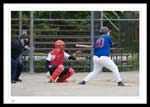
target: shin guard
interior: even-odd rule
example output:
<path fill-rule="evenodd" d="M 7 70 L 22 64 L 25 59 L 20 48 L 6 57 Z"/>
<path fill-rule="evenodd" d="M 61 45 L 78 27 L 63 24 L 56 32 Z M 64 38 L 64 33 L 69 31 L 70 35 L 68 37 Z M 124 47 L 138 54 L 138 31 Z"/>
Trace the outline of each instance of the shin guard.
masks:
<path fill-rule="evenodd" d="M 50 77 L 50 81 L 55 82 L 57 77 L 59 76 L 64 69 L 64 66 L 62 65 L 58 65 L 58 66 L 51 76 Z"/>
<path fill-rule="evenodd" d="M 72 68 L 70 68 L 66 75 L 65 75 L 57 82 L 65 82 L 67 78 L 68 78 L 74 74 L 74 69 Z"/>

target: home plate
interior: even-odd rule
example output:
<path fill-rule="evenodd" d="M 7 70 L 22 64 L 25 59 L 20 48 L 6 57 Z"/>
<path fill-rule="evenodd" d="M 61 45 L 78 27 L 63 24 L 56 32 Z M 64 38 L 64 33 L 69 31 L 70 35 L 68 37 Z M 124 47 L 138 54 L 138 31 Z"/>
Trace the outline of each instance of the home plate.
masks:
<path fill-rule="evenodd" d="M 129 83 L 124 83 L 126 87 L 127 86 L 133 86 L 135 84 Z"/>

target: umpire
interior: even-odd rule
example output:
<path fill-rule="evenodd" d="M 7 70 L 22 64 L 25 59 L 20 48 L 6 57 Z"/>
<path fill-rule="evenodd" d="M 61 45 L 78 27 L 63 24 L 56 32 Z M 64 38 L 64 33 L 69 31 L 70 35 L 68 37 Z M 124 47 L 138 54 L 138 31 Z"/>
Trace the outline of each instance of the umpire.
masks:
<path fill-rule="evenodd" d="M 21 82 L 23 80 L 19 79 L 19 77 L 23 69 L 23 65 L 22 64 L 19 60 L 19 56 L 22 54 L 23 50 L 22 46 L 19 40 L 13 39 L 11 42 L 11 83 Z"/>

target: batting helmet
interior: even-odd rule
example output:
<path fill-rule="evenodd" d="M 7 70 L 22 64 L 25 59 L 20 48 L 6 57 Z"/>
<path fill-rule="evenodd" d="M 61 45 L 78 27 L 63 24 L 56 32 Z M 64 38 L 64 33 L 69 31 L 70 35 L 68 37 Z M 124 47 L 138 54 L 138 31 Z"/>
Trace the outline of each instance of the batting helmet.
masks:
<path fill-rule="evenodd" d="M 55 43 L 55 48 L 61 48 L 63 51 L 64 49 L 65 44 L 64 41 L 60 40 L 57 40 Z"/>
<path fill-rule="evenodd" d="M 100 35 L 102 35 L 106 34 L 110 31 L 108 27 L 102 27 L 100 30 Z"/>

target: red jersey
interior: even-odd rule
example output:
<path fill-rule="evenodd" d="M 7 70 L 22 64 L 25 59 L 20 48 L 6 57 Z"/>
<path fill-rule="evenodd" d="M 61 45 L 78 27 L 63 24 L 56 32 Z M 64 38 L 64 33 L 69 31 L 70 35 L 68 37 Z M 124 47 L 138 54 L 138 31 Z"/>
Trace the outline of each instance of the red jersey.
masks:
<path fill-rule="evenodd" d="M 63 64 L 64 58 L 64 51 L 59 52 L 55 49 L 54 48 L 51 52 L 50 50 L 50 54 L 54 55 L 55 57 L 52 61 L 51 60 L 49 64 L 52 66 L 56 66 L 62 64 Z"/>

